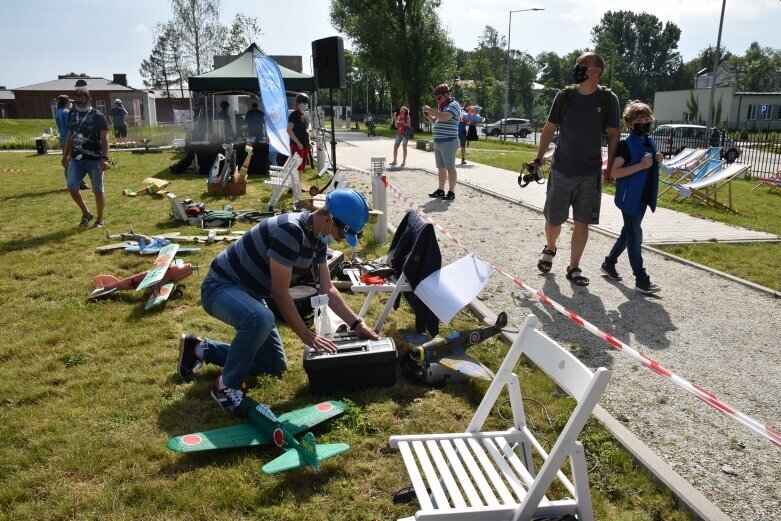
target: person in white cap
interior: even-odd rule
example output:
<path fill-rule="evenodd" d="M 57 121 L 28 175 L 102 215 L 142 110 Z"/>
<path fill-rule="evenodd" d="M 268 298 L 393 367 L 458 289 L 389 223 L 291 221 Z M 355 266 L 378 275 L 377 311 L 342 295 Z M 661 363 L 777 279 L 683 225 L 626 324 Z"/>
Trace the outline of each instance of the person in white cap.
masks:
<path fill-rule="evenodd" d="M 273 312 L 268 308 L 265 298 L 271 297 L 285 321 L 304 344 L 319 351 L 336 352 L 336 346 L 332 341 L 309 329 L 301 317 L 289 292 L 290 283 L 314 271 L 319 294 L 328 295 L 328 307 L 362 339 L 378 339 L 377 333 L 369 327 L 349 307 L 331 281 L 326 255 L 327 245 L 344 240 L 353 248 L 357 246 L 359 234 L 369 219 L 369 208 L 362 195 L 353 189 L 338 189 L 327 193 L 324 206 L 313 213 L 306 212 L 282 214 L 262 221 L 215 258 L 201 286 L 201 303 L 209 314 L 235 328 L 236 334 L 230 344 L 186 334 L 181 335 L 179 360 L 177 372 L 182 379 L 190 381 L 204 362 L 222 366 L 223 373 L 212 386 L 211 395 L 225 411 L 241 417 L 245 415 L 245 378 L 250 374 L 280 375 L 287 369 L 287 360 Z"/>
<path fill-rule="evenodd" d="M 125 121 L 125 117 L 129 112 L 123 107 L 121 99 L 116 99 L 111 110 L 111 115 L 113 123 L 115 137 L 127 137 L 127 127 Z"/>

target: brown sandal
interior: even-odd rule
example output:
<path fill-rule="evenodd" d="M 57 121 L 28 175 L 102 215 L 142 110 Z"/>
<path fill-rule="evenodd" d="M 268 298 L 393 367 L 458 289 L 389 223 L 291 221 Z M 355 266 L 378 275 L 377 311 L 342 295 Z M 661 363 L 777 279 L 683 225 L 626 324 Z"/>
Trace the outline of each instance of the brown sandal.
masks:
<path fill-rule="evenodd" d="M 577 267 L 567 267 L 566 272 L 566 278 L 575 284 L 583 287 L 589 285 L 590 280 L 582 275 L 582 271 L 580 267 L 576 266 Z"/>
<path fill-rule="evenodd" d="M 552 267 L 552 260 L 544 260 L 540 259 L 537 264 L 538 269 L 543 273 L 549 273 Z M 548 249 L 547 244 L 543 248 L 542 255 L 549 255 L 552 259 L 556 254 L 556 250 L 552 250 Z"/>

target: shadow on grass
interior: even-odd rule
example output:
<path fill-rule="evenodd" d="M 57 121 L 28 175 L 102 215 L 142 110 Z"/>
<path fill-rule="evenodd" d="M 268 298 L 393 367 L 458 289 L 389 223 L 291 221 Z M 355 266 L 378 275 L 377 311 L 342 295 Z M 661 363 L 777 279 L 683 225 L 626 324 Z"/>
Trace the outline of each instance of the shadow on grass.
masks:
<path fill-rule="evenodd" d="M 29 192 L 19 193 L 12 195 L 0 198 L 0 201 L 9 201 L 17 199 L 25 199 L 39 197 L 54 194 L 60 194 L 66 191 L 63 187 L 62 189 L 56 189 L 43 192 Z"/>
<path fill-rule="evenodd" d="M 4 241 L 0 241 L 0 251 L 5 253 L 35 248 L 43 246 L 52 241 L 57 242 L 62 241 L 78 233 L 85 231 L 84 229 L 76 228 L 57 231 L 45 235 Z"/>

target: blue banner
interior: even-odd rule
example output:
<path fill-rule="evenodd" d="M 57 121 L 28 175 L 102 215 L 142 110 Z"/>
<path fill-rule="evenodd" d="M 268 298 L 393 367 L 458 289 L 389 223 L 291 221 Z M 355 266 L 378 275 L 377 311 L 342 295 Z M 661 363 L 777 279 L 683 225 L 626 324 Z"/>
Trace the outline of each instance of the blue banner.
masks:
<path fill-rule="evenodd" d="M 284 82 L 278 64 L 268 56 L 255 54 L 253 58 L 259 84 L 262 108 L 265 114 L 266 126 L 270 147 L 285 155 L 290 156 L 290 139 L 287 133 L 287 123 L 288 109 Z"/>

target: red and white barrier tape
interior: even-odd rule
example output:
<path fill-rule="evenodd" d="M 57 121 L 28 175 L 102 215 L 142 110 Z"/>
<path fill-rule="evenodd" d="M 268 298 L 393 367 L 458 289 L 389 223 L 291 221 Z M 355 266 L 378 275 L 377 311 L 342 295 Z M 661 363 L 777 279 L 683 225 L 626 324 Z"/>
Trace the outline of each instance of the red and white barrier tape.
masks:
<path fill-rule="evenodd" d="M 491 265 L 494 270 L 509 279 L 518 286 L 534 294 L 545 304 L 565 316 L 573 322 L 628 356 L 633 360 L 661 376 L 668 379 L 676 385 L 717 410 L 734 419 L 761 436 L 767 439 L 777 447 L 781 447 L 781 434 L 747 415 L 723 402 L 713 394 L 668 370 L 654 360 L 632 348 L 618 339 L 584 319 L 577 314 L 551 299 L 542 292 L 526 284 L 519 279 L 507 273 L 489 261 L 481 258 L 467 248 L 459 239 L 455 237 L 443 226 L 427 214 L 399 189 L 383 176 L 383 183 L 393 194 L 411 209 L 415 211 L 464 251 Z M 348 169 L 371 176 L 374 175 L 367 170 L 349 166 L 343 165 L 341 169 Z"/>

